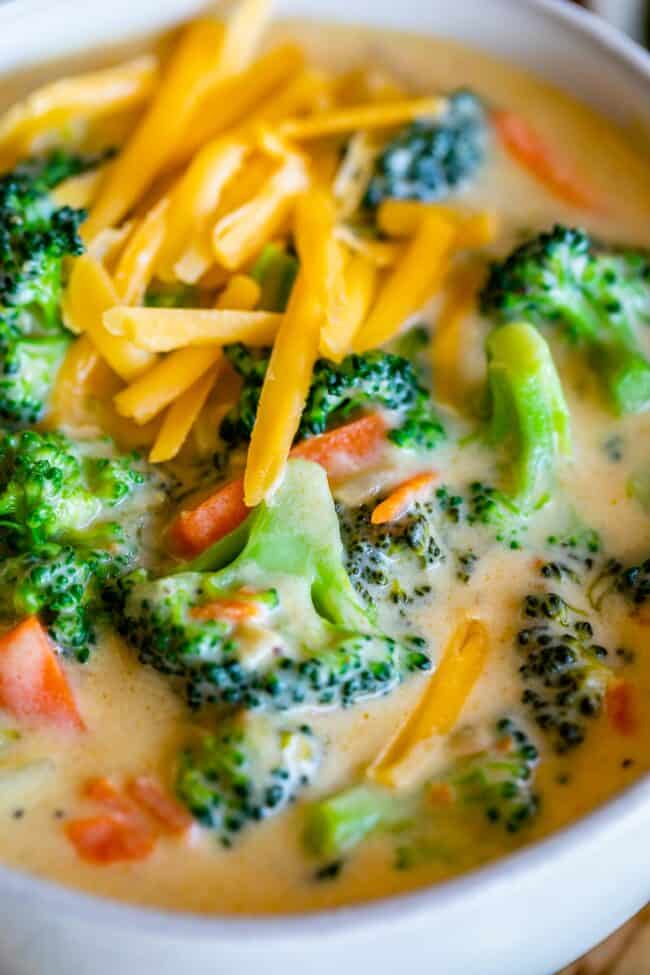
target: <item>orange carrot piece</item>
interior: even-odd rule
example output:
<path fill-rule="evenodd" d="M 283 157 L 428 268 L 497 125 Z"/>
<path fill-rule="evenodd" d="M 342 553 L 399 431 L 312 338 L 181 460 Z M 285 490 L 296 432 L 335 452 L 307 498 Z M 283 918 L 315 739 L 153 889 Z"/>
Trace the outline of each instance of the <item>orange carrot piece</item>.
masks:
<path fill-rule="evenodd" d="M 150 831 L 137 829 L 114 815 L 102 814 L 86 818 L 68 821 L 65 825 L 65 833 L 81 858 L 96 865 L 107 865 L 122 861 L 135 861 L 144 859 L 153 851 L 155 844 L 155 835 Z"/>
<path fill-rule="evenodd" d="M 608 687 L 605 700 L 607 716 L 611 725 L 619 734 L 629 737 L 636 733 L 638 726 L 635 689 L 629 681 L 622 679 L 615 681 Z"/>
<path fill-rule="evenodd" d="M 386 438 L 386 424 L 379 414 L 369 414 L 364 417 L 322 434 L 303 441 L 292 449 L 290 456 L 314 462 L 324 467 L 330 479 L 336 481 L 353 475 L 371 467 L 379 461 Z"/>
<path fill-rule="evenodd" d="M 164 831 L 174 835 L 182 835 L 190 829 L 193 823 L 191 815 L 169 794 L 163 789 L 158 780 L 151 776 L 140 776 L 129 781 L 127 785 L 127 791 L 130 797 L 139 803 L 157 822 Z"/>
<path fill-rule="evenodd" d="M 382 525 L 397 520 L 406 512 L 419 493 L 432 484 L 437 478 L 437 474 L 433 472 L 425 472 L 408 479 L 400 485 L 386 498 L 374 507 L 371 517 L 372 525 Z"/>
<path fill-rule="evenodd" d="M 104 777 L 97 777 L 88 781 L 83 791 L 86 798 L 104 806 L 108 812 L 136 828 L 147 829 L 147 823 L 138 805 L 130 798 L 121 791 L 108 779 Z"/>
<path fill-rule="evenodd" d="M 578 208 L 585 209 L 596 209 L 598 201 L 595 193 L 571 167 L 567 160 L 562 159 L 539 135 L 524 118 L 514 112 L 506 110 L 496 110 L 492 117 L 498 137 L 509 154 L 560 199 Z"/>
<path fill-rule="evenodd" d="M 232 623 L 244 622 L 259 619 L 261 614 L 260 606 L 253 601 L 233 598 L 220 598 L 197 607 L 190 611 L 190 617 L 201 620 L 221 620 Z"/>
<path fill-rule="evenodd" d="M 291 452 L 290 456 L 310 460 L 323 466 L 332 480 L 337 480 L 368 468 L 378 461 L 385 441 L 386 426 L 379 414 L 370 414 L 355 421 L 299 443 Z M 236 528 L 244 521 L 250 510 L 244 505 L 243 480 L 237 479 L 218 489 L 195 508 L 180 513 L 170 528 L 170 543 L 178 554 L 188 557 L 197 555 Z"/>
<path fill-rule="evenodd" d="M 16 718 L 37 724 L 56 726 L 66 729 L 81 730 L 85 727 L 63 669 L 50 639 L 36 616 L 31 616 L 0 636 L 0 706 Z"/>

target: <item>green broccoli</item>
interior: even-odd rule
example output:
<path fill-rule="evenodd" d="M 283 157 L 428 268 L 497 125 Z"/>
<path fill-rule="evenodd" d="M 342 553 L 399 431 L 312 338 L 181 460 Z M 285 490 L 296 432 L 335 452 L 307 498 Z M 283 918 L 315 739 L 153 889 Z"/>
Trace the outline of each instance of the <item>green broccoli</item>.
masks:
<path fill-rule="evenodd" d="M 181 755 L 176 787 L 178 797 L 200 824 L 216 832 L 224 846 L 230 847 L 238 834 L 246 827 L 281 813 L 315 777 L 321 763 L 322 745 L 307 725 L 275 727 L 262 716 L 240 716 L 226 722 L 213 734 L 203 736 L 197 745 L 186 747 Z"/>
<path fill-rule="evenodd" d="M 11 553 L 26 551 L 50 541 L 58 542 L 83 540 L 85 544 L 117 543 L 124 537 L 120 525 L 108 520 L 116 508 L 132 495 L 136 488 L 144 484 L 144 475 L 138 470 L 135 455 L 113 458 L 96 454 L 96 443 L 73 442 L 61 433 L 26 430 L 0 436 L 0 522 L 4 528 L 2 548 Z"/>
<path fill-rule="evenodd" d="M 9 620 L 19 619 L 37 613 L 61 652 L 74 655 L 79 662 L 85 662 L 97 640 L 96 623 L 102 612 L 102 590 L 108 579 L 126 570 L 128 562 L 124 556 L 115 556 L 106 551 L 88 549 L 66 545 L 48 544 L 19 555 L 3 559 L 0 563 L 0 617 Z"/>
<path fill-rule="evenodd" d="M 298 432 L 297 439 L 304 439 L 324 432 L 332 421 L 341 421 L 357 410 L 376 405 L 394 413 L 397 419 L 397 426 L 389 432 L 389 438 L 399 446 L 407 448 L 433 449 L 445 438 L 444 428 L 431 402 L 429 394 L 419 383 L 413 365 L 406 359 L 376 349 L 362 355 L 352 354 L 344 358 L 339 365 L 324 359 L 317 360 Z M 221 437 L 232 448 L 250 439 L 269 356 L 268 350 L 249 350 L 240 344 L 225 348 L 232 364 L 242 377 L 243 384 L 238 403 L 225 417 L 220 430 Z"/>
<path fill-rule="evenodd" d="M 489 424 L 488 438 L 492 445 L 501 447 L 505 453 L 508 478 L 506 492 L 522 511 L 529 512 L 544 504 L 552 490 L 558 459 L 571 453 L 570 419 L 559 379 L 547 344 L 534 327 L 524 323 L 512 323 L 493 331 L 487 339 L 488 381 L 491 413 Z"/>
<path fill-rule="evenodd" d="M 184 687 L 189 706 L 198 707 L 207 703 L 237 704 L 249 709 L 285 710 L 290 708 L 344 706 L 390 691 L 407 673 L 429 668 L 429 659 L 420 649 L 407 649 L 378 631 L 356 595 L 345 571 L 337 518 L 324 470 L 316 464 L 291 460 L 283 481 L 272 499 L 258 506 L 243 525 L 176 574 L 155 580 L 140 570 L 119 580 L 111 596 L 116 625 L 127 641 L 138 650 L 141 661 L 174 678 Z M 257 600 L 257 617 L 243 624 L 230 621 L 219 612 L 219 600 Z M 215 613 L 208 608 L 216 602 Z"/>
<path fill-rule="evenodd" d="M 259 284 L 261 291 L 259 305 L 261 309 L 273 312 L 283 312 L 286 308 L 288 301 L 299 267 L 298 258 L 288 253 L 281 247 L 275 244 L 267 244 L 251 270 L 251 276 Z"/>
<path fill-rule="evenodd" d="M 399 614 L 408 625 L 414 604 L 431 593 L 431 569 L 445 560 L 447 556 L 436 536 L 435 525 L 435 506 L 433 501 L 416 500 L 401 517 L 389 524 L 373 525 L 371 521 L 373 505 L 365 503 L 355 508 L 349 508 L 340 503 L 336 505 L 345 555 L 345 568 L 354 587 L 367 605 L 381 607 L 387 602 L 398 608 Z"/>
<path fill-rule="evenodd" d="M 600 712 L 612 671 L 605 661 L 608 651 L 594 641 L 594 627 L 584 614 L 574 609 L 556 592 L 526 595 L 523 605 L 523 615 L 528 624 L 517 634 L 517 647 L 524 660 L 518 669 L 524 685 L 522 702 L 529 710 L 534 721 L 549 738 L 557 753 L 562 754 L 578 746 L 585 738 L 588 722 Z"/>
<path fill-rule="evenodd" d="M 460 189 L 474 177 L 485 158 L 488 139 L 487 115 L 482 101 L 472 91 L 458 90 L 449 96 L 444 110 L 437 118 L 416 120 L 400 132 L 383 150 L 376 161 L 374 174 L 368 186 L 364 200 L 366 207 L 375 207 L 385 198 L 395 198 L 431 201 L 444 199 Z"/>
<path fill-rule="evenodd" d="M 497 722 L 493 745 L 483 751 L 459 758 L 440 776 L 409 792 L 393 792 L 373 784 L 358 785 L 307 806 L 304 837 L 307 848 L 316 856 L 331 859 L 347 853 L 376 831 L 395 832 L 401 843 L 421 843 L 427 834 L 434 834 L 445 826 L 443 819 L 450 816 L 462 826 L 464 834 L 473 817 L 499 825 L 509 833 L 516 833 L 537 814 L 539 802 L 534 786 L 533 772 L 539 753 L 526 734 L 507 717 Z M 450 801 L 439 806 L 433 800 L 443 787 Z"/>
<path fill-rule="evenodd" d="M 78 228 L 86 213 L 66 206 L 57 209 L 50 192 L 59 182 L 93 165 L 97 162 L 56 152 L 42 159 L 28 159 L 0 179 L 0 418 L 11 424 L 22 425 L 34 422 L 42 416 L 69 337 L 62 325 L 60 315 L 63 259 L 67 256 L 81 253 L 83 248 Z"/>
<path fill-rule="evenodd" d="M 481 296 L 482 311 L 504 322 L 523 319 L 540 326 L 558 325 L 570 341 L 586 352 L 591 365 L 602 382 L 617 412 L 621 414 L 642 412 L 650 407 L 650 364 L 641 349 L 636 331 L 636 326 L 650 315 L 650 265 L 645 255 L 604 251 L 582 230 L 557 226 L 549 233 L 543 233 L 520 246 L 502 263 L 494 264 Z"/>

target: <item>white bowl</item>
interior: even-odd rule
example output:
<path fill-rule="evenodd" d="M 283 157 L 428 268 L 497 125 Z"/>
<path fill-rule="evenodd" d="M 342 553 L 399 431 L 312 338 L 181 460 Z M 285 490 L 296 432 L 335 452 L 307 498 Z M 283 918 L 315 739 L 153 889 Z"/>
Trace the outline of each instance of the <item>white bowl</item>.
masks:
<path fill-rule="evenodd" d="M 572 826 L 530 848 L 459 879 L 400 897 L 308 916 L 251 918 L 200 917 L 135 908 L 69 891 L 29 876 L 0 867 L 0 970 L 3 975 L 233 975 L 326 975 L 371 972 L 375 975 L 462 975 L 549 975 L 606 936 L 650 898 L 650 779 L 646 779 Z M 650 60 L 643 51 L 589 15 L 549 0 L 288 0 L 279 4 L 280 11 L 448 35 L 513 60 L 564 87 L 621 124 L 650 123 Z M 18 0 L 0 8 L 0 73 L 5 74 L 105 43 L 116 45 L 189 16 L 203 5 L 199 0 Z"/>

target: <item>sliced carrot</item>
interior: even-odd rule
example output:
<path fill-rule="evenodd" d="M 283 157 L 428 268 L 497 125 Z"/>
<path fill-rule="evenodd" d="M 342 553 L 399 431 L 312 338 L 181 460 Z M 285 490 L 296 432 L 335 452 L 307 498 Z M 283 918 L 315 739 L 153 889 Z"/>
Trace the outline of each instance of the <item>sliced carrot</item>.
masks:
<path fill-rule="evenodd" d="M 453 791 L 449 783 L 433 783 L 428 790 L 428 797 L 431 804 L 435 806 L 446 805 L 450 805 L 454 799 Z"/>
<path fill-rule="evenodd" d="M 598 203 L 596 194 L 572 168 L 569 162 L 556 154 L 555 149 L 547 144 L 526 119 L 514 112 L 506 110 L 496 110 L 492 117 L 497 134 L 507 152 L 557 197 L 578 208 L 585 209 L 595 209 Z"/>
<path fill-rule="evenodd" d="M 140 776 L 130 780 L 126 787 L 128 794 L 153 816 L 159 825 L 166 832 L 177 835 L 183 834 L 191 828 L 193 820 L 190 814 L 169 794 L 163 789 L 158 780 L 151 776 Z"/>
<path fill-rule="evenodd" d="M 299 443 L 291 452 L 291 456 L 313 461 L 324 467 L 332 480 L 338 480 L 373 466 L 379 459 L 385 440 L 386 424 L 378 414 L 370 414 L 355 421 Z M 179 514 L 170 529 L 170 542 L 175 551 L 186 557 L 197 555 L 239 526 L 247 517 L 249 510 L 244 503 L 243 480 L 237 479 L 218 489 L 196 507 Z"/>
<path fill-rule="evenodd" d="M 259 619 L 261 615 L 261 606 L 253 600 L 231 598 L 229 599 L 223 598 L 214 600 L 191 610 L 190 617 L 201 620 L 221 620 L 232 623 L 245 622 Z"/>
<path fill-rule="evenodd" d="M 371 517 L 372 524 L 377 525 L 385 524 L 399 519 L 408 509 L 412 503 L 421 492 L 432 484 L 437 478 L 437 472 L 425 472 L 408 479 L 400 485 L 386 498 L 374 508 Z"/>
<path fill-rule="evenodd" d="M 122 861 L 135 861 L 144 859 L 154 850 L 155 840 L 154 832 L 137 829 L 113 815 L 103 814 L 70 821 L 65 824 L 65 833 L 81 858 L 89 862 L 100 865 L 106 865 Z"/>
<path fill-rule="evenodd" d="M 134 828 L 147 829 L 147 823 L 137 804 L 120 790 L 108 779 L 104 777 L 97 777 L 88 781 L 83 791 L 86 798 L 104 806 L 106 810 Z"/>
<path fill-rule="evenodd" d="M 215 491 L 195 508 L 180 512 L 170 528 L 170 541 L 173 549 L 181 555 L 189 557 L 198 554 L 215 542 L 235 529 L 246 519 L 249 511 L 244 502 L 243 478 L 238 478 Z"/>
<path fill-rule="evenodd" d="M 368 415 L 320 435 L 308 439 L 296 445 L 291 452 L 291 457 L 309 460 L 319 464 L 325 468 L 331 480 L 336 481 L 351 476 L 371 467 L 379 461 L 386 439 L 386 424 L 379 414 Z"/>
<path fill-rule="evenodd" d="M 606 713 L 612 727 L 620 734 L 628 737 L 634 735 L 638 727 L 635 690 L 632 684 L 624 679 L 614 681 L 608 688 L 606 694 Z"/>
<path fill-rule="evenodd" d="M 37 724 L 55 726 L 68 729 L 83 730 L 85 726 L 77 708 L 73 694 L 52 643 L 43 627 L 36 616 L 31 616 L 0 636 L 0 706 L 18 719 Z"/>

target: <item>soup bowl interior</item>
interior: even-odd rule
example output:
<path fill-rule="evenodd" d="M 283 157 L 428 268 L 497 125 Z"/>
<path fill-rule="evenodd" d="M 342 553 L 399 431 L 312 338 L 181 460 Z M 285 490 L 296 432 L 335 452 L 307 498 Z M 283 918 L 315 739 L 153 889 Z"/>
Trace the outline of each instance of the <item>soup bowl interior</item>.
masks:
<path fill-rule="evenodd" d="M 647 900 L 650 857 L 647 830 L 650 819 L 650 781 L 642 781 L 588 817 L 537 845 L 457 880 L 400 897 L 308 916 L 276 917 L 207 918 L 129 907 L 68 891 L 47 882 L 0 868 L 0 968 L 5 975 L 136 973 L 249 973 L 346 972 L 360 969 L 390 975 L 405 965 L 412 973 L 548 975 L 606 935 Z M 590 104 L 619 125 L 650 125 L 649 65 L 643 52 L 591 17 L 547 0 L 468 0 L 451 5 L 447 0 L 354 0 L 286 0 L 278 5 L 278 13 L 438 34 L 482 48 L 541 75 Z M 96 47 L 99 59 L 109 60 L 202 9 L 201 0 L 119 0 L 92 4 L 78 0 L 21 0 L 0 9 L 0 75 L 28 72 L 37 79 L 45 64 L 63 58 L 76 61 Z"/>

